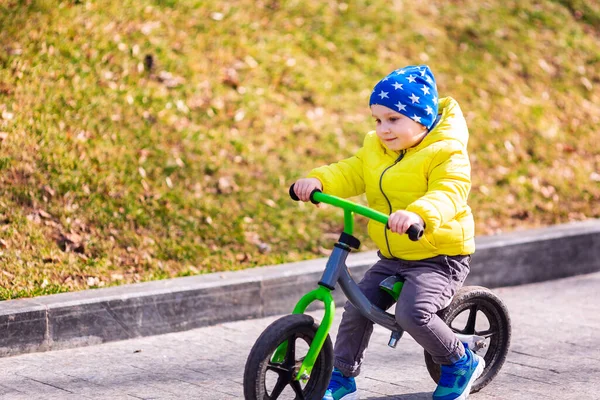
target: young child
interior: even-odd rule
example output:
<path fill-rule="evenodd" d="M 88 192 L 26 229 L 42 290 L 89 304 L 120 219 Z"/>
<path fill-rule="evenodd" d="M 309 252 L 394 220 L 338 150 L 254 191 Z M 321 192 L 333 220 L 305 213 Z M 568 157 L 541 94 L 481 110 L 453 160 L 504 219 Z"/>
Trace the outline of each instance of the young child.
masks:
<path fill-rule="evenodd" d="M 293 187 L 301 201 L 308 201 L 312 189 L 345 198 L 365 193 L 370 207 L 390 215 L 388 230 L 383 224 L 370 220 L 368 227 L 369 234 L 378 247 L 380 260 L 367 271 L 359 286 L 369 300 L 383 310 L 393 305 L 393 298 L 379 289 L 379 283 L 388 276 L 398 274 L 406 281 L 395 308 L 395 320 L 441 365 L 442 375 L 433 396 L 433 400 L 466 399 L 472 384 L 483 371 L 485 361 L 465 347 L 436 313 L 446 305 L 463 283 L 469 271 L 470 254 L 474 252 L 474 221 L 467 199 L 470 189 L 470 164 L 467 151 L 468 128 L 458 103 L 450 97 L 438 99 L 435 79 L 429 67 L 421 64 L 395 70 L 376 84 L 371 95 L 369 104 L 377 129 L 367 134 L 362 147 L 353 157 L 312 170 L 307 178 L 298 180 Z M 358 374 L 374 325 L 348 302 L 345 307 L 334 349 L 334 370 L 324 400 L 355 400 L 358 396 L 354 379 Z M 415 222 L 425 227 L 424 237 L 413 243 L 404 233 Z"/>

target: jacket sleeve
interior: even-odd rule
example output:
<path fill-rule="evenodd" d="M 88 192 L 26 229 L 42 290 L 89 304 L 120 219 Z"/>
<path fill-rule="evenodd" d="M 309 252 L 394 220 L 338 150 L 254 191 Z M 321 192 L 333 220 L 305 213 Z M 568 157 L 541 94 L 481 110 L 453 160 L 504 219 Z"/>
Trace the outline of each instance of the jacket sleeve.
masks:
<path fill-rule="evenodd" d="M 454 218 L 457 214 L 465 209 L 471 186 L 471 180 L 470 176 L 471 168 L 467 152 L 462 147 L 454 146 L 447 146 L 439 151 L 433 158 L 429 172 L 427 193 L 407 206 L 406 210 L 413 212 L 421 216 L 426 224 L 425 228 L 426 232 L 432 232 Z"/>
<path fill-rule="evenodd" d="M 364 174 L 363 167 L 363 161 L 364 147 L 362 147 L 354 156 L 329 165 L 320 167 L 313 170 L 308 174 L 308 177 L 319 179 L 323 186 L 323 191 L 328 194 L 344 198 L 356 196 L 365 192 Z"/>

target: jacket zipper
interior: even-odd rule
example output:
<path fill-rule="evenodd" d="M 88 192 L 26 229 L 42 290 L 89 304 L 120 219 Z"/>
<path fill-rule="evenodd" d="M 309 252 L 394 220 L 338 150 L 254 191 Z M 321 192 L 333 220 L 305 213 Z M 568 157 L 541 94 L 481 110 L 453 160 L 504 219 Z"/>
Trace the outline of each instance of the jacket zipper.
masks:
<path fill-rule="evenodd" d="M 382 186 L 382 182 L 384 174 L 391 168 L 395 165 L 402 160 L 407 150 L 402 150 L 399 156 L 394 163 L 386 168 L 382 173 L 380 177 L 379 186 L 380 190 L 387 202 L 389 210 L 388 214 L 392 214 L 392 207 L 391 203 L 385 193 Z M 388 251 L 391 256 L 394 257 L 389 244 L 387 232 L 387 226 L 384 226 L 384 234 Z"/>

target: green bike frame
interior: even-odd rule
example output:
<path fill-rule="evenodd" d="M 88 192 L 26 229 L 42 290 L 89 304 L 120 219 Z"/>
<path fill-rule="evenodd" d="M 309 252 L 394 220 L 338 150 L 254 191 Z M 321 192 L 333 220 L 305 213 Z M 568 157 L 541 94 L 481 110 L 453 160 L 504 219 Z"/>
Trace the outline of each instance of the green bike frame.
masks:
<path fill-rule="evenodd" d="M 335 304 L 331 292 L 334 288 L 336 283 L 339 283 L 347 297 L 368 318 L 400 335 L 402 330 L 397 324 L 393 316 L 373 306 L 363 294 L 349 274 L 345 261 L 350 251 L 350 243 L 344 243 L 344 236 L 342 236 L 330 256 L 318 288 L 308 293 L 301 298 L 293 310 L 293 314 L 304 313 L 307 307 L 316 300 L 323 301 L 325 313 L 306 356 L 297 374 L 295 379 L 305 381 L 309 378 L 316 360 L 329 333 L 335 313 Z M 354 212 L 387 225 L 389 217 L 385 214 L 361 205 L 340 198 L 316 191 L 311 194 L 311 200 L 332 205 L 344 209 L 344 233 L 352 236 L 354 229 Z M 288 342 L 284 341 L 276 350 L 272 358 L 272 362 L 283 362 L 287 350 Z M 400 290 L 401 285 L 395 288 Z"/>

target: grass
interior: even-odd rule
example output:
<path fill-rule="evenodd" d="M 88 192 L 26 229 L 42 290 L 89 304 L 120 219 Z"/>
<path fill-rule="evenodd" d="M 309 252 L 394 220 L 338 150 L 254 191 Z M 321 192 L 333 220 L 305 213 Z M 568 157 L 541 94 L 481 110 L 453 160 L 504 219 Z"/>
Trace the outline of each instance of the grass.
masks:
<path fill-rule="evenodd" d="M 325 255 L 343 226 L 339 210 L 292 203 L 287 196 L 287 187 L 312 168 L 348 156 L 359 148 L 363 134 L 373 127 L 366 101 L 374 83 L 393 69 L 406 64 L 427 63 L 433 67 L 441 94 L 458 99 L 468 119 L 474 182 L 470 202 L 475 214 L 478 236 L 600 217 L 600 90 L 599 8 L 586 1 L 436 1 L 407 3 L 376 0 L 351 2 L 249 1 L 79 1 L 9 0 L 0 4 L 0 228 L 0 299 L 14 298 L 288 262 Z M 375 248 L 364 239 L 363 250 Z"/>

